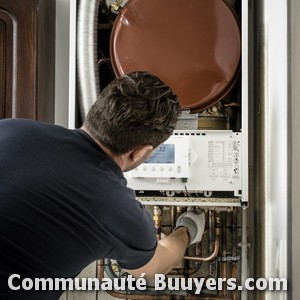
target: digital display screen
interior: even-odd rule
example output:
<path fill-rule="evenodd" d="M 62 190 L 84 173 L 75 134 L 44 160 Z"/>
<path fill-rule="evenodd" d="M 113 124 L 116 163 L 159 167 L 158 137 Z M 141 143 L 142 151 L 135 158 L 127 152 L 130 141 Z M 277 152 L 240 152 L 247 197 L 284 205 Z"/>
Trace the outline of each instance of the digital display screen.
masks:
<path fill-rule="evenodd" d="M 146 163 L 165 164 L 174 164 L 175 162 L 175 145 L 173 144 L 161 144 L 145 162 Z"/>

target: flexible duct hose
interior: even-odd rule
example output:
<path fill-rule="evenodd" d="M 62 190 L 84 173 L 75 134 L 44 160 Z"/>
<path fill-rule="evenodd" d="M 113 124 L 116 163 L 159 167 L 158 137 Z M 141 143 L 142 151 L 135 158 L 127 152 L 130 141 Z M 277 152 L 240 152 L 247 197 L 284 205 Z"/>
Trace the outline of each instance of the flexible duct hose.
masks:
<path fill-rule="evenodd" d="M 117 274 L 114 272 L 112 268 L 110 259 L 106 258 L 103 260 L 104 264 L 104 268 L 108 277 L 113 280 L 114 278 L 118 278 Z"/>
<path fill-rule="evenodd" d="M 77 67 L 78 81 L 79 103 L 80 113 L 82 121 L 84 120 L 89 109 L 96 100 L 100 90 L 99 81 L 99 74 L 97 66 L 97 29 L 99 4 L 100 0 L 80 0 L 78 10 L 77 33 Z"/>

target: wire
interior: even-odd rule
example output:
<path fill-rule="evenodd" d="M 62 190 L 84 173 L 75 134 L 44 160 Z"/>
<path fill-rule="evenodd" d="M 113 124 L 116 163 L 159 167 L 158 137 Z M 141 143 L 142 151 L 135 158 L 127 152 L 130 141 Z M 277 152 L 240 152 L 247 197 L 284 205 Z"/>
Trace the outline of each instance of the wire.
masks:
<path fill-rule="evenodd" d="M 104 54 L 99 48 L 98 50 L 99 56 L 101 56 L 104 60 L 108 66 L 112 76 L 115 78 L 116 76 L 114 73 L 112 67 L 111 69 L 111 65 L 110 58 L 107 58 Z M 98 60 L 98 65 L 99 63 L 101 60 L 102 59 Z"/>

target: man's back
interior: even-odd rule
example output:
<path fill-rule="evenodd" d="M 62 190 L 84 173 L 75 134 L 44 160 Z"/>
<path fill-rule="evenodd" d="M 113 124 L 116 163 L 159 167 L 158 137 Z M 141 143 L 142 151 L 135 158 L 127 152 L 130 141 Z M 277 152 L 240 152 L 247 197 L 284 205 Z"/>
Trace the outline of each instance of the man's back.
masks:
<path fill-rule="evenodd" d="M 128 252 L 120 241 L 128 233 L 132 234 L 132 227 L 136 227 L 136 222 L 130 223 L 120 232 L 119 218 L 122 227 L 126 221 L 119 217 L 121 208 L 120 198 L 129 199 L 124 204 L 132 205 L 133 215 L 138 214 L 145 226 L 149 226 L 149 236 L 143 244 L 145 252 L 137 264 L 141 265 L 152 257 L 156 244 L 150 218 L 136 202 L 132 191 L 126 188 L 122 173 L 118 166 L 102 152 L 100 148 L 87 134 L 80 130 L 68 130 L 58 126 L 25 120 L 1 120 L 0 125 L 0 285 L 0 296 L 7 288 L 7 279 L 12 274 L 18 274 L 23 278 L 47 278 L 74 277 L 89 263 L 102 257 L 113 257 L 122 260 L 122 251 Z M 126 247 L 134 247 L 139 235 L 144 236 L 137 232 L 136 236 L 128 241 Z M 124 267 L 136 267 L 133 262 L 125 256 Z M 47 299 L 47 294 L 40 296 L 36 294 L 25 299 Z M 14 285 L 20 286 L 21 280 L 15 278 Z M 48 299 L 58 299 L 54 293 Z M 133 252 L 123 256 L 137 255 Z M 8 295 L 4 294 L 6 299 L 10 299 Z M 117 210 L 114 214 L 112 207 Z"/>

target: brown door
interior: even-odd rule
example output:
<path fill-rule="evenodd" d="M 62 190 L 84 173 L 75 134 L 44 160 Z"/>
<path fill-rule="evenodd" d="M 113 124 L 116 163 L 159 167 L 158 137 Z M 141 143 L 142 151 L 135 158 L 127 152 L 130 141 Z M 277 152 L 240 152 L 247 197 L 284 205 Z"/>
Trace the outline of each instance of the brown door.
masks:
<path fill-rule="evenodd" d="M 0 118 L 4 118 L 13 117 L 35 119 L 49 122 L 53 122 L 54 118 L 54 84 L 55 50 L 55 0 L 24 0 L 20 1 L 12 0 L 0 0 Z"/>

